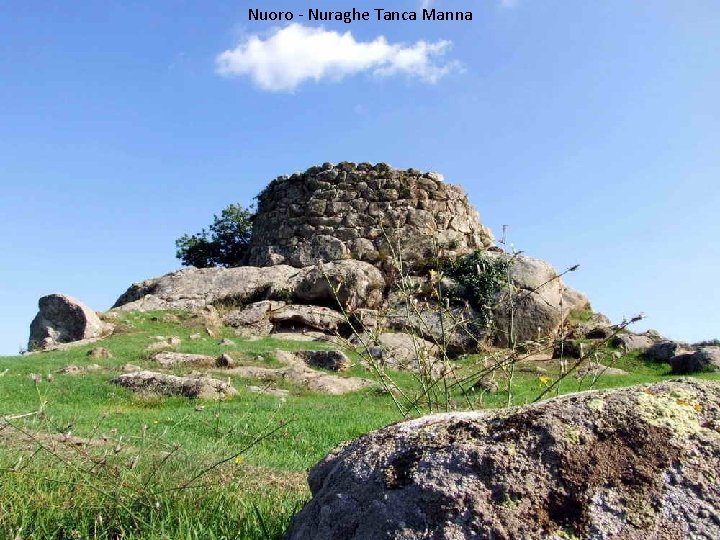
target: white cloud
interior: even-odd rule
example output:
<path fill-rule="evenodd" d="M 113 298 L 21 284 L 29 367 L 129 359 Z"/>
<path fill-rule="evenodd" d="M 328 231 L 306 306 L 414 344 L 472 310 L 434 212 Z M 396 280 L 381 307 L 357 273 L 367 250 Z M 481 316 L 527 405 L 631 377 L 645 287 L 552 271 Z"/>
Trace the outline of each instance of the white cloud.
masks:
<path fill-rule="evenodd" d="M 217 73 L 226 76 L 248 76 L 261 89 L 271 91 L 291 91 L 308 80 L 318 82 L 322 80 L 338 81 L 347 76 L 365 72 L 378 76 L 388 76 L 402 74 L 415 77 L 432 84 L 460 66 L 456 61 L 441 63 L 440 58 L 448 52 L 452 45 L 450 41 L 443 40 L 435 42 L 419 41 L 411 45 L 388 43 L 383 35 L 371 41 L 357 41 L 350 32 L 340 33 L 293 23 L 286 27 L 275 29 L 265 38 L 255 34 L 246 38 L 236 47 L 220 53 L 216 58 Z"/>

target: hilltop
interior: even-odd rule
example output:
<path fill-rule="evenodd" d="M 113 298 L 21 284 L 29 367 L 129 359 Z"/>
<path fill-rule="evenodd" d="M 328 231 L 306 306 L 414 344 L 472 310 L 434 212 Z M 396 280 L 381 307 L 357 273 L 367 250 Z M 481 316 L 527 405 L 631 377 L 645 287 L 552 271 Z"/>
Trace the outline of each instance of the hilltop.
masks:
<path fill-rule="evenodd" d="M 533 418 L 563 417 L 575 400 L 557 400 L 514 417 L 504 409 L 574 392 L 659 383 L 652 387 L 581 399 L 597 408 L 590 416 L 600 424 L 625 419 L 640 434 L 650 426 L 703 439 L 715 412 L 713 383 L 668 383 L 678 374 L 717 381 L 720 350 L 711 343 L 693 345 L 669 341 L 652 332 L 632 334 L 630 320 L 613 323 L 592 309 L 589 298 L 563 284 L 564 273 L 543 261 L 498 245 L 461 188 L 445 182 L 440 173 L 395 169 L 385 164 L 330 163 L 272 181 L 259 196 L 246 265 L 230 268 L 188 268 L 130 285 L 107 313 L 97 313 L 77 299 L 60 294 L 42 298 L 32 327 L 28 355 L 0 358 L 0 479 L 0 495 L 5 511 L 0 516 L 0 536 L 28 538 L 280 538 L 309 496 L 336 488 L 318 483 L 336 460 L 361 488 L 368 473 L 384 479 L 374 498 L 432 488 L 419 475 L 421 459 L 434 460 L 437 445 L 417 432 L 424 420 L 391 435 L 414 444 L 411 454 L 393 450 L 386 456 L 392 466 L 381 471 L 351 470 L 366 456 L 329 453 L 340 444 L 397 421 L 439 411 L 449 412 L 438 432 L 488 451 L 483 417 L 502 423 L 503 445 L 520 447 L 537 434 Z M 543 485 L 543 495 L 531 509 L 545 533 L 562 530 L 583 534 L 591 517 L 582 509 L 571 517 L 556 510 L 556 484 Z M 650 494 L 663 492 L 662 475 L 678 449 L 662 446 L 662 456 L 642 461 Z M 587 412 L 574 412 L 563 429 L 572 444 L 586 444 L 607 427 L 589 427 Z M 297 538 L 333 529 L 342 516 L 319 525 L 314 499 L 293 526 Z M 474 503 L 479 508 L 503 507 L 507 526 L 524 528 L 505 512 L 525 503 L 507 485 L 499 495 Z M 639 533 L 657 517 L 653 511 L 635 508 L 629 526 Z M 640 435 L 630 433 L 617 440 L 618 446 L 651 451 Z M 479 414 L 461 429 L 454 422 L 467 410 L 504 410 Z M 582 487 L 584 493 L 617 480 L 612 472 Z M 570 472 L 580 470 L 599 443 L 568 465 Z M 364 441 L 391 440 L 382 431 Z M 305 471 L 327 456 L 311 474 L 308 488 Z M 369 514 L 353 514 L 354 523 L 364 522 Z M 587 499 L 566 499 L 583 509 Z M 617 404 L 604 412 L 599 400 Z M 669 427 L 652 415 L 673 420 Z M 652 509 L 667 504 L 652 498 Z M 369 498 L 363 512 L 376 507 Z M 511 478 L 512 468 L 497 471 Z"/>

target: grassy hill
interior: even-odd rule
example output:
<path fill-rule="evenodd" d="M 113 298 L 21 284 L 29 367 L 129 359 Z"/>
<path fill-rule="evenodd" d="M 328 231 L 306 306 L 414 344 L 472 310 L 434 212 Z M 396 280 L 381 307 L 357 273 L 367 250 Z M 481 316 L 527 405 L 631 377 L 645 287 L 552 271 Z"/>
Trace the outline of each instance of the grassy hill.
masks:
<path fill-rule="evenodd" d="M 272 381 L 272 387 L 289 391 L 286 396 L 265 395 L 247 390 L 262 383 L 212 369 L 213 377 L 230 380 L 240 394 L 223 401 L 143 396 L 109 383 L 129 363 L 155 371 L 159 369 L 146 348 L 160 336 L 178 336 L 183 341 L 173 349 L 179 352 L 219 355 L 227 351 L 240 365 L 277 366 L 271 351 L 337 348 L 329 343 L 270 340 L 242 340 L 226 328 L 210 338 L 202 325 L 184 312 L 123 313 L 115 334 L 97 343 L 67 349 L 0 359 L 0 538 L 115 539 L 188 539 L 279 538 L 292 517 L 309 496 L 304 472 L 338 444 L 402 418 L 389 395 L 378 386 L 340 396 L 320 395 L 285 380 Z M 556 362 L 526 362 L 509 373 L 498 372 L 495 392 L 452 393 L 451 407 L 493 407 L 530 402 L 538 396 L 557 372 Z M 668 366 L 646 362 L 635 353 L 620 357 L 613 366 L 629 372 L 625 375 L 602 375 L 596 380 L 566 377 L 550 395 L 594 388 L 621 386 L 670 378 Z M 408 373 L 391 372 L 399 388 L 412 392 L 419 382 Z M 345 375 L 372 378 L 372 373 L 361 366 L 357 354 L 348 353 L 356 365 Z M 97 360 L 86 355 L 90 349 L 99 345 L 110 350 L 113 358 Z M 458 361 L 458 371 L 469 370 L 482 358 L 472 357 Z M 57 372 L 69 364 L 81 368 L 78 374 Z M 197 368 L 181 367 L 169 371 L 183 376 Z M 234 345 L 220 345 L 222 337 L 232 338 Z M 199 333 L 204 337 L 193 340 L 189 336 Z"/>

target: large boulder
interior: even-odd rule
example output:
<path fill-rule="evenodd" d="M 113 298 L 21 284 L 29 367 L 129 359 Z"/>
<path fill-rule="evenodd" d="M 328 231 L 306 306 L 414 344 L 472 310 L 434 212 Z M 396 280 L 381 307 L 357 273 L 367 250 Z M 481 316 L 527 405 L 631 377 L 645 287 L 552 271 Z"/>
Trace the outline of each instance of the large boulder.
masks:
<path fill-rule="evenodd" d="M 387 314 L 382 322 L 387 328 L 417 336 L 444 350 L 451 356 L 477 352 L 485 337 L 484 330 L 476 327 L 478 315 L 472 307 L 444 307 L 434 302 L 420 304 L 414 303 L 411 296 L 410 300 L 390 300 Z"/>
<path fill-rule="evenodd" d="M 380 271 L 368 263 L 349 260 L 298 269 L 285 265 L 264 267 L 210 268 L 188 268 L 134 284 L 118 298 L 112 308 L 123 310 L 189 309 L 194 310 L 212 304 L 236 304 L 244 305 L 263 300 L 293 300 L 299 303 L 334 305 L 339 301 L 345 306 L 356 308 L 374 308 L 382 303 L 385 281 Z"/>
<path fill-rule="evenodd" d="M 313 304 L 337 306 L 338 302 L 345 308 L 351 309 L 364 308 L 377 308 L 382 304 L 385 281 L 381 272 L 369 263 L 353 260 L 344 260 L 303 268 L 293 292 L 294 297 L 297 302 Z"/>
<path fill-rule="evenodd" d="M 275 329 L 280 331 L 285 330 L 290 330 L 294 331 L 298 329 L 304 330 L 308 329 L 332 333 L 337 332 L 339 328 L 346 323 L 346 318 L 339 312 L 324 306 L 300 305 L 286 306 L 271 313 L 269 318 Z"/>
<path fill-rule="evenodd" d="M 621 348 L 627 352 L 635 351 L 644 352 L 648 350 L 656 341 L 652 337 L 648 335 L 628 333 L 621 333 L 614 337 L 612 341 L 613 346 Z"/>
<path fill-rule="evenodd" d="M 401 368 L 422 371 L 434 365 L 437 361 L 436 357 L 440 352 L 437 346 L 432 343 L 417 336 L 401 332 L 384 332 L 377 336 L 377 345 L 382 363 L 395 368 Z"/>
<path fill-rule="evenodd" d="M 544 261 L 523 255 L 512 255 L 496 252 L 487 252 L 487 257 L 504 259 L 509 265 L 511 286 L 503 289 L 493 310 L 494 341 L 501 346 L 509 346 L 512 341 L 519 342 L 529 341 L 554 334 L 558 329 L 564 317 L 570 312 L 563 304 L 563 292 L 566 288 L 552 266 Z"/>
<path fill-rule="evenodd" d="M 237 390 L 227 382 L 205 376 L 189 377 L 184 377 L 149 371 L 136 371 L 121 375 L 113 379 L 111 383 L 144 395 L 155 396 L 178 396 L 202 399 L 218 399 L 237 395 Z"/>
<path fill-rule="evenodd" d="M 100 337 L 111 330 L 109 325 L 101 321 L 96 312 L 76 299 L 65 294 L 50 294 L 39 299 L 39 312 L 31 323 L 28 350 L 37 350 L 48 349 L 63 343 L 67 343 Z"/>
<path fill-rule="evenodd" d="M 239 335 L 267 336 L 273 331 L 273 325 L 270 320 L 270 316 L 272 312 L 285 306 L 285 302 L 268 300 L 261 301 L 252 303 L 242 308 L 230 312 L 223 318 L 223 322 L 229 326 L 236 328 Z"/>
<path fill-rule="evenodd" d="M 197 309 L 212 304 L 221 302 L 244 304 L 263 299 L 277 298 L 290 295 L 299 270 L 289 266 L 280 265 L 266 268 L 249 267 L 225 268 L 187 268 L 131 285 L 116 301 L 112 308 L 129 311 L 133 310 L 144 311 L 162 309 Z"/>
<path fill-rule="evenodd" d="M 716 346 L 702 347 L 693 352 L 688 352 L 679 354 L 670 359 L 670 364 L 672 372 L 676 374 L 686 374 L 704 372 L 715 372 L 720 371 L 720 347 Z"/>
<path fill-rule="evenodd" d="M 590 307 L 590 301 L 584 294 L 577 290 L 567 286 L 563 286 L 561 291 L 563 306 L 568 313 L 588 310 Z"/>
<path fill-rule="evenodd" d="M 675 341 L 668 340 L 664 340 L 651 345 L 648 349 L 644 351 L 643 355 L 648 358 L 657 362 L 669 362 L 674 357 L 685 352 L 692 352 L 687 350 L 687 346 Z"/>
<path fill-rule="evenodd" d="M 720 538 L 720 484 L 715 480 L 720 463 L 720 385 L 707 381 L 671 381 L 611 391 L 597 391 L 565 396 L 526 407 L 501 410 L 439 414 L 392 425 L 337 448 L 311 470 L 308 479 L 313 498 L 294 519 L 287 534 L 287 539 L 440 539 L 483 538 L 540 540 L 553 538 L 642 539 Z"/>

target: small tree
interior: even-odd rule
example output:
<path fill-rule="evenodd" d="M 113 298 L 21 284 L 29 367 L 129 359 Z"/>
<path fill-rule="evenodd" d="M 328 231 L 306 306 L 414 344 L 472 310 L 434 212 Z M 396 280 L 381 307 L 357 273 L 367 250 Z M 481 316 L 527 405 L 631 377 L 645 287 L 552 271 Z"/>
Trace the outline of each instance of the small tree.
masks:
<path fill-rule="evenodd" d="M 251 208 L 247 208 L 237 204 L 231 204 L 222 210 L 220 216 L 214 215 L 213 222 L 209 227 L 209 231 L 203 229 L 198 233 L 190 235 L 185 234 L 176 240 L 176 257 L 180 259 L 183 265 L 201 268 L 216 266 L 230 267 L 244 265 L 247 260 L 252 234 L 252 226 L 255 215 Z"/>

